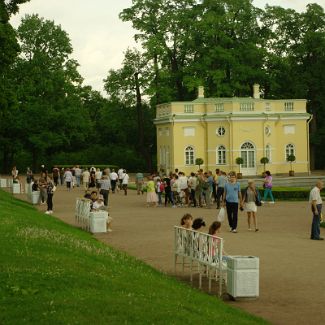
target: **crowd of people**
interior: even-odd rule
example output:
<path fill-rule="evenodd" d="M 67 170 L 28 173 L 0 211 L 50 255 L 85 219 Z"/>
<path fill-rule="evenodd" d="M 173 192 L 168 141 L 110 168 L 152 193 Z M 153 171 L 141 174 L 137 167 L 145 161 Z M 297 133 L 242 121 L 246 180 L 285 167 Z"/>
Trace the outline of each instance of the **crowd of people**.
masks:
<path fill-rule="evenodd" d="M 215 206 L 217 209 L 224 208 L 228 218 L 229 230 L 237 234 L 238 210 L 246 211 L 248 230 L 259 231 L 257 219 L 257 207 L 266 203 L 269 197 L 269 203 L 274 204 L 272 176 L 270 171 L 266 171 L 263 186 L 264 195 L 262 200 L 259 191 L 253 180 L 248 180 L 248 186 L 242 191 L 235 172 L 226 173 L 217 168 L 214 175 L 210 170 L 205 172 L 201 169 L 186 176 L 184 172 L 176 170 L 168 175 L 152 174 L 146 178 L 142 172 L 135 173 L 135 180 L 136 190 L 138 195 L 146 193 L 147 207 L 169 206 L 174 207 L 204 207 L 209 209 Z M 130 177 L 123 167 L 117 170 L 107 168 L 103 170 L 93 167 L 83 169 L 77 165 L 71 168 L 61 168 L 54 166 L 51 171 L 52 178 L 43 164 L 40 177 L 36 180 L 30 168 L 26 172 L 26 182 L 32 185 L 32 191 L 40 191 L 40 204 L 47 204 L 47 214 L 53 213 L 53 196 L 57 185 L 65 185 L 69 192 L 75 187 L 83 187 L 86 192 L 85 197 L 91 197 L 94 209 L 101 209 L 100 202 L 106 210 L 109 205 L 109 193 L 113 194 L 117 191 L 121 191 L 127 196 Z M 320 180 L 310 193 L 310 200 L 313 216 L 311 239 L 321 240 L 319 227 L 321 215 L 322 203 L 320 192 L 324 185 Z M 11 173 L 13 182 L 19 182 L 19 173 L 15 165 Z"/>

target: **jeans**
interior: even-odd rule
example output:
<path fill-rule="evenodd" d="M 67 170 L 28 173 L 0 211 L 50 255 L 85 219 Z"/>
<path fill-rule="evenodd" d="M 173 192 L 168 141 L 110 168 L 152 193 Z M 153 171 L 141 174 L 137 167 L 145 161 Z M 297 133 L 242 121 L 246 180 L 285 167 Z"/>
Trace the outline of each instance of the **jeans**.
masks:
<path fill-rule="evenodd" d="M 173 194 L 173 193 L 170 189 L 166 189 L 165 187 L 165 206 L 167 205 L 168 201 L 173 205 L 174 205 Z"/>
<path fill-rule="evenodd" d="M 227 212 L 228 220 L 229 225 L 232 230 L 237 229 L 238 215 L 238 203 L 236 202 L 230 202 L 226 201 L 226 208 Z"/>
<path fill-rule="evenodd" d="M 74 177 L 76 177 L 76 181 L 77 185 L 76 183 L 77 187 L 80 187 L 80 175 Z"/>
<path fill-rule="evenodd" d="M 217 190 L 217 198 L 216 196 L 217 204 L 217 209 L 221 208 L 220 207 L 220 202 L 221 196 L 223 199 L 224 187 L 218 187 Z"/>
<path fill-rule="evenodd" d="M 318 215 L 315 214 L 313 210 L 313 217 L 311 231 L 311 239 L 319 239 L 320 237 L 320 217 L 322 209 L 322 204 L 318 204 L 316 205 L 317 209 Z"/>
<path fill-rule="evenodd" d="M 270 188 L 265 188 L 264 190 L 264 194 L 263 201 L 266 201 L 267 198 L 270 194 L 271 201 L 275 202 L 274 201 L 274 198 L 272 193 L 272 189 Z"/>
<path fill-rule="evenodd" d="M 104 200 L 104 205 L 107 206 L 108 206 L 109 190 L 101 189 L 100 192 L 101 195 L 102 193 Z"/>
<path fill-rule="evenodd" d="M 47 211 L 52 211 L 53 209 L 53 195 L 52 193 L 48 193 L 47 196 L 47 202 L 48 208 L 47 206 Z"/>
<path fill-rule="evenodd" d="M 158 198 L 158 204 L 161 205 L 162 205 L 162 192 L 157 192 Z"/>

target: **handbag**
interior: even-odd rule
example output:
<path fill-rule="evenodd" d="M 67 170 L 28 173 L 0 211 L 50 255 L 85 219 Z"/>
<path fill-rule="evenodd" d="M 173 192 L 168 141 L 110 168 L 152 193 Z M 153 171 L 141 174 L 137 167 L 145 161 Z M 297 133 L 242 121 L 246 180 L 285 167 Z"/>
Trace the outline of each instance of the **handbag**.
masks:
<path fill-rule="evenodd" d="M 57 186 L 53 186 L 52 191 L 53 192 L 55 192 L 57 188 L 55 187 Z"/>
<path fill-rule="evenodd" d="M 217 216 L 217 221 L 222 222 L 224 221 L 225 217 L 225 208 L 222 207 L 219 211 L 219 212 Z"/>

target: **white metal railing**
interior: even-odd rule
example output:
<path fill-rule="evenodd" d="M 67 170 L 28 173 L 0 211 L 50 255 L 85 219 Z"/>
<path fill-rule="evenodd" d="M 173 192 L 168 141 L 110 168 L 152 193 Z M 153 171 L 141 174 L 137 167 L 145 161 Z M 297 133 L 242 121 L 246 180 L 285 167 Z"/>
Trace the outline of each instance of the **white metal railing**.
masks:
<path fill-rule="evenodd" d="M 90 214 L 91 204 L 91 200 L 83 198 L 77 198 L 76 200 L 75 213 L 75 217 L 76 221 L 80 224 L 82 229 L 84 229 L 88 231 L 90 230 Z"/>
<path fill-rule="evenodd" d="M 211 280 L 213 279 L 218 280 L 219 286 L 219 297 L 222 293 L 222 282 L 226 280 L 225 276 L 225 272 L 227 268 L 225 262 L 223 262 L 223 240 L 222 238 L 199 232 L 193 230 L 175 226 L 174 229 L 175 233 L 174 260 L 174 268 L 176 274 L 177 257 L 182 257 L 182 271 L 184 272 L 186 260 L 190 265 L 190 279 L 193 280 L 193 263 L 197 263 L 197 265 L 199 276 L 199 287 L 202 288 L 202 275 L 207 275 L 209 282 L 209 293 L 211 290 Z"/>

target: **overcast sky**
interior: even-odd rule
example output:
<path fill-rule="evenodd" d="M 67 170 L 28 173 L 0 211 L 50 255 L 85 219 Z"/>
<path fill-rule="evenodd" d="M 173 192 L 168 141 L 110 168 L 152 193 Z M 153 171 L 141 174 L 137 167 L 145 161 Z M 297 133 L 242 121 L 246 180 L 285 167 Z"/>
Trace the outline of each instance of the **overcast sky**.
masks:
<path fill-rule="evenodd" d="M 18 27 L 21 18 L 27 14 L 37 13 L 41 17 L 52 20 L 68 33 L 71 40 L 74 51 L 73 56 L 80 64 L 79 71 L 83 77 L 85 85 L 91 85 L 95 90 L 103 91 L 103 80 L 107 75 L 108 69 L 115 69 L 120 67 L 123 59 L 123 54 L 127 47 L 132 47 L 136 46 L 133 37 L 134 32 L 130 23 L 126 23 L 119 20 L 118 15 L 123 9 L 131 6 L 132 0 L 33 0 L 20 6 L 20 12 L 10 20 L 14 27 Z M 325 8 L 325 0 L 266 0 L 253 0 L 254 6 L 264 8 L 266 4 L 273 5 L 278 5 L 287 8 L 292 8 L 298 11 L 304 11 L 307 3 L 317 3 Z"/>

